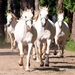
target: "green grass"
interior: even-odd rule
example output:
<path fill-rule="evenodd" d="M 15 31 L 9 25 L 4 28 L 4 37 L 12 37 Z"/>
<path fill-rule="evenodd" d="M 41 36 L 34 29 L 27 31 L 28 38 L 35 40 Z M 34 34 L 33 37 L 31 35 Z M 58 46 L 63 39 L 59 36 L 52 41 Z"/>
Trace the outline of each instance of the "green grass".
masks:
<path fill-rule="evenodd" d="M 4 47 L 6 44 L 7 44 L 5 39 L 3 35 L 1 33 L 0 35 L 0 48 Z"/>
<path fill-rule="evenodd" d="M 65 50 L 74 51 L 75 51 L 75 42 L 72 38 L 68 38 L 67 42 L 65 46 Z M 8 46 L 8 44 L 3 36 L 0 34 L 0 48 L 5 48 L 3 47 Z"/>
<path fill-rule="evenodd" d="M 68 38 L 67 42 L 65 46 L 65 49 L 71 51 L 75 51 L 75 42 L 72 38 Z"/>

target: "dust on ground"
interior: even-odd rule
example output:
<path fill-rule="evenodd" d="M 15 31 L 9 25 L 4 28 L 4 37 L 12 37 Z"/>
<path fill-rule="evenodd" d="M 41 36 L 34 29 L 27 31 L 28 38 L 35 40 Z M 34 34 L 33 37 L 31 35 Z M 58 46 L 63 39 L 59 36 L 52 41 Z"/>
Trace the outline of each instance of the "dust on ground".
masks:
<path fill-rule="evenodd" d="M 26 72 L 25 70 L 26 62 L 26 55 L 27 55 L 25 52 L 24 59 L 24 69 L 20 68 L 18 64 L 19 58 L 19 54 L 17 50 L 12 51 L 11 52 L 10 47 L 6 46 L 8 47 L 0 48 L 0 75 L 75 75 L 75 53 L 73 52 L 67 51 L 65 50 L 64 54 L 64 58 L 60 58 L 56 56 L 53 55 L 53 53 L 50 53 L 49 58 L 49 63 L 50 61 L 49 66 L 50 67 L 47 67 L 43 66 L 45 67 L 40 67 L 39 64 L 40 63 L 37 63 L 34 59 L 33 61 L 32 56 L 31 59 L 30 64 L 31 62 L 30 66 L 30 70 L 31 68 L 30 72 Z"/>

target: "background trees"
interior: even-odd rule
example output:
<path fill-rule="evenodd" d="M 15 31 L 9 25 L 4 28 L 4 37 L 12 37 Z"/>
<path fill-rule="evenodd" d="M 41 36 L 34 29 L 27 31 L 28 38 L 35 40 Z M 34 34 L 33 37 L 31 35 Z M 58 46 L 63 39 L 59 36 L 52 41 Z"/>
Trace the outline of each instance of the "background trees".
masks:
<path fill-rule="evenodd" d="M 49 8 L 49 14 L 48 16 L 51 20 L 53 15 L 57 15 L 57 13 L 59 13 L 63 11 L 64 11 L 64 18 L 68 23 L 70 28 L 71 36 L 75 41 L 75 22 L 74 24 L 75 20 L 74 22 L 75 18 L 75 0 L 0 0 L 0 34 L 4 35 L 4 25 L 6 22 L 6 14 L 7 10 L 11 10 L 17 17 L 20 17 L 20 12 L 23 11 L 27 6 L 27 8 L 31 8 L 32 6 L 33 9 L 38 11 L 39 9 L 39 5 L 44 6 L 48 6 Z"/>
<path fill-rule="evenodd" d="M 68 10 L 68 16 L 69 18 L 68 23 L 70 28 L 71 34 L 71 36 L 74 40 L 75 42 L 75 0 L 64 0 L 64 8 Z"/>
<path fill-rule="evenodd" d="M 4 36 L 4 30 L 5 18 L 4 13 L 5 15 L 5 5 L 6 1 L 0 0 L 0 34 L 3 34 Z"/>

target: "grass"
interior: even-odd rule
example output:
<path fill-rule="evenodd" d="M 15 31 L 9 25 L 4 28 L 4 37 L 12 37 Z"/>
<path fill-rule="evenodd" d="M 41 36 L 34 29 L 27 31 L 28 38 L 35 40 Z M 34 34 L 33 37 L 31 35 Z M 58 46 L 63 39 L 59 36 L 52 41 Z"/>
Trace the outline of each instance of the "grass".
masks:
<path fill-rule="evenodd" d="M 75 42 L 72 38 L 68 38 L 67 42 L 65 46 L 65 50 L 74 51 L 75 51 Z M 4 36 L 3 37 L 0 33 L 0 48 L 2 48 L 9 45 L 6 44 L 8 44 L 5 39 Z"/>
<path fill-rule="evenodd" d="M 4 47 L 6 44 L 7 44 L 5 39 L 3 35 L 1 33 L 0 35 L 0 48 Z"/>
<path fill-rule="evenodd" d="M 75 42 L 72 38 L 68 38 L 67 42 L 65 46 L 65 49 L 71 51 L 75 51 Z"/>

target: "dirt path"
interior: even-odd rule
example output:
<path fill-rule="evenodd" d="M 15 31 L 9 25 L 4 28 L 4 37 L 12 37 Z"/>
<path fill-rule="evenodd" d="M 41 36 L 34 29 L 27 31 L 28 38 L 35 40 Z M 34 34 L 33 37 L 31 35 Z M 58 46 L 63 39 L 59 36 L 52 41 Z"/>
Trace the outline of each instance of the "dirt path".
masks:
<path fill-rule="evenodd" d="M 18 64 L 19 58 L 18 51 L 13 51 L 13 52 L 8 48 L 3 48 L 5 49 L 0 49 L 0 75 L 75 75 L 75 53 L 73 52 L 65 51 L 64 58 L 57 58 L 57 56 L 55 56 L 52 54 L 51 53 L 49 60 L 50 58 L 49 62 L 50 60 L 50 66 L 48 67 L 39 67 L 39 63 L 35 63 L 37 62 L 35 61 L 31 58 L 31 67 L 30 65 L 31 71 L 30 72 L 26 72 L 25 69 L 21 69 Z M 24 57 L 24 68 L 26 64 L 26 54 Z"/>

